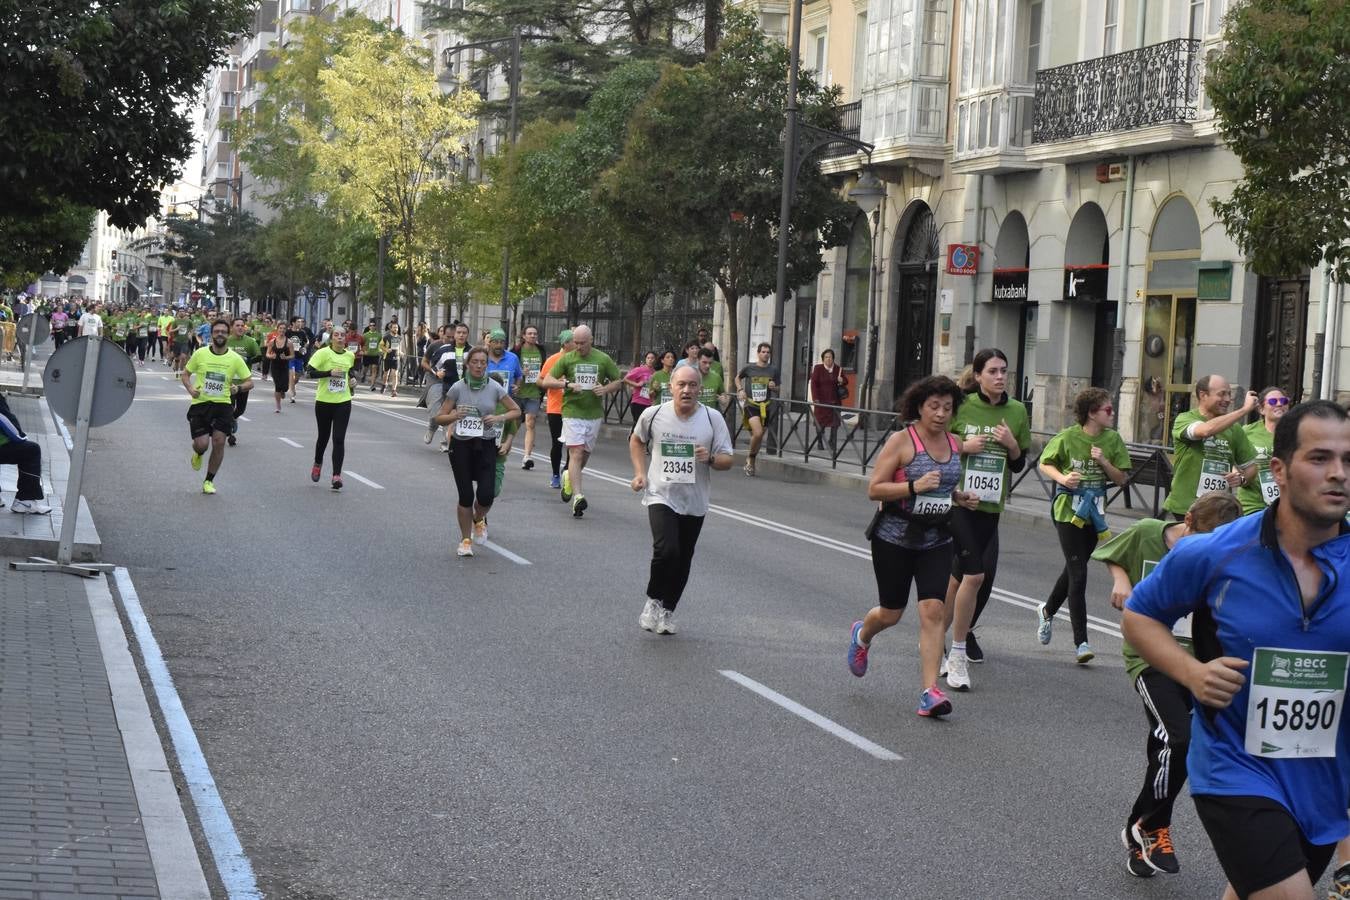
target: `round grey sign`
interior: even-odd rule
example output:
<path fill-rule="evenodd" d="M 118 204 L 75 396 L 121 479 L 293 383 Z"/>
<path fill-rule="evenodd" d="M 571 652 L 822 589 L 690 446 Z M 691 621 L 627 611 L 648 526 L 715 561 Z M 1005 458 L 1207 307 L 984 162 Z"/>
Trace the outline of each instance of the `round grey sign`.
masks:
<path fill-rule="evenodd" d="M 36 346 L 45 343 L 50 335 L 50 324 L 46 318 L 35 313 L 29 313 L 19 318 L 16 327 L 16 336 L 19 343 L 26 346 Z"/>
<path fill-rule="evenodd" d="M 130 407 L 134 398 L 136 385 L 135 368 L 126 353 L 114 344 L 97 337 L 85 336 L 64 343 L 48 360 L 43 373 L 44 393 L 50 407 L 72 426 L 77 416 L 84 373 L 88 342 L 93 341 L 100 343 L 89 425 L 97 428 L 119 419 Z"/>

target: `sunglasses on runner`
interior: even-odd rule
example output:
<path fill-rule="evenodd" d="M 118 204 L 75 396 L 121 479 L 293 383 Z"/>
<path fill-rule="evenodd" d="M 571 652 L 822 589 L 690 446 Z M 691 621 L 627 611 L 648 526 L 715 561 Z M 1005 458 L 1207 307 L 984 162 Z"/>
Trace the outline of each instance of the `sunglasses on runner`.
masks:
<path fill-rule="evenodd" d="M 1272 397 L 1266 397 L 1266 404 L 1272 407 L 1285 406 L 1290 403 L 1290 399 L 1287 397 Z"/>

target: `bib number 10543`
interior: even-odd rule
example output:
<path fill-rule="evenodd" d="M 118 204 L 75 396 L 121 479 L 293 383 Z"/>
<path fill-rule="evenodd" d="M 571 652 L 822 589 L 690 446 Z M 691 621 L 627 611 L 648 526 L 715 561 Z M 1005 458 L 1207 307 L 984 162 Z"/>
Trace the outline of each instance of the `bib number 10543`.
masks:
<path fill-rule="evenodd" d="M 1000 503 L 1002 499 L 1003 485 L 1004 461 L 1002 457 L 990 454 L 980 453 L 967 458 L 963 489 L 967 492 L 975 494 L 981 503 Z"/>
<path fill-rule="evenodd" d="M 1249 754 L 1265 758 L 1296 758 L 1335 757 L 1340 718 L 1344 701 L 1348 654 L 1258 647 L 1254 652 L 1246 725 L 1245 749 Z"/>

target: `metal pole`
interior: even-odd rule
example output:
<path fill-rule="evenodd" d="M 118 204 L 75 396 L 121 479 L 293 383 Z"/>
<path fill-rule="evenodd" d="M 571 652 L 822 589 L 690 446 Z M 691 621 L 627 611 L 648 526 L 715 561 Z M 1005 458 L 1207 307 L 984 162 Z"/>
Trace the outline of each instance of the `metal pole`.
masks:
<path fill-rule="evenodd" d="M 27 322 L 27 339 L 22 343 L 23 353 L 22 385 L 21 392 L 26 394 L 28 389 L 32 356 L 34 351 L 33 334 L 35 330 L 37 313 L 34 312 Z"/>
<path fill-rule="evenodd" d="M 387 236 L 382 232 L 379 237 L 378 244 L 376 315 L 376 319 L 382 319 L 384 314 L 385 293 L 384 272 L 387 250 Z M 357 328 L 360 328 L 359 315 L 353 320 Z"/>
<path fill-rule="evenodd" d="M 99 336 L 86 337 L 87 343 L 76 422 L 67 488 L 63 505 L 63 522 L 58 546 L 57 565 L 70 566 L 72 562 L 74 538 L 78 514 L 89 434 L 91 413 L 102 341 Z"/>
<path fill-rule="evenodd" d="M 785 329 L 785 315 L 787 295 L 787 259 L 789 226 L 793 196 L 797 135 L 797 89 L 800 58 L 799 51 L 801 22 L 803 11 L 803 0 L 794 0 L 791 26 L 789 67 L 786 106 L 786 119 L 784 139 L 784 156 L 778 242 L 776 298 L 773 340 L 773 358 L 782 370 Z"/>
<path fill-rule="evenodd" d="M 514 29 L 511 41 L 511 52 L 508 76 L 509 86 L 509 114 L 508 135 L 510 147 L 514 147 L 517 137 L 520 56 L 521 52 L 521 38 L 520 27 Z M 510 336 L 509 327 L 510 283 L 510 245 L 508 237 L 503 247 L 500 322 L 500 328 Z"/>

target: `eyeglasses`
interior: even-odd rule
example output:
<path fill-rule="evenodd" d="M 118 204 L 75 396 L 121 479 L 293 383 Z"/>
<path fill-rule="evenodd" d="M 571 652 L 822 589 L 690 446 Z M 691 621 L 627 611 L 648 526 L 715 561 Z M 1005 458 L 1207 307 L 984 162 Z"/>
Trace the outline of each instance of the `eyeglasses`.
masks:
<path fill-rule="evenodd" d="M 1265 403 L 1269 406 L 1273 407 L 1286 406 L 1290 403 L 1290 398 L 1284 396 L 1278 397 L 1271 396 L 1266 398 Z"/>

